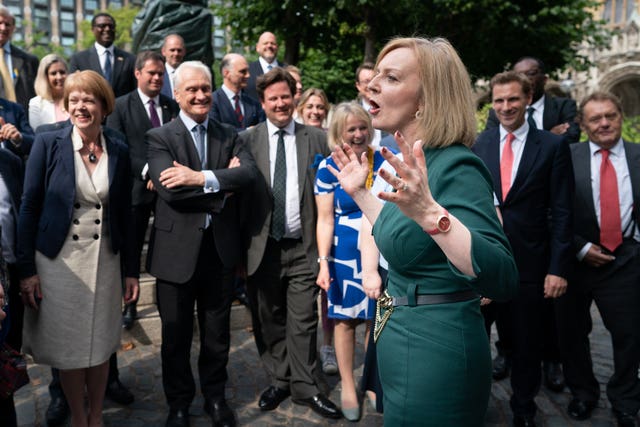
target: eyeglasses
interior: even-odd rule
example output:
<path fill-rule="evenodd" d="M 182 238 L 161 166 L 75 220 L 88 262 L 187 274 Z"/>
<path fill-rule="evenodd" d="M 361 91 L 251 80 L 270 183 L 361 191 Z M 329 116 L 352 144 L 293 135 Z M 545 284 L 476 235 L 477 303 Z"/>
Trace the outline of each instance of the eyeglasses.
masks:
<path fill-rule="evenodd" d="M 101 24 L 95 24 L 94 27 L 102 30 L 108 28 L 114 29 L 114 31 L 116 27 L 115 24 L 109 23 L 105 23 Z"/>

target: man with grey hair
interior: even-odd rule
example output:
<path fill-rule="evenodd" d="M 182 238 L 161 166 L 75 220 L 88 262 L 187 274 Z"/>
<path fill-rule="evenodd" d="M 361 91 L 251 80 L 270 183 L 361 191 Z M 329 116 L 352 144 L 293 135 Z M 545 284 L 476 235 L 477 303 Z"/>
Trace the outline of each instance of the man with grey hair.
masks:
<path fill-rule="evenodd" d="M 258 173 L 252 157 L 238 142 L 238 136 L 234 128 L 209 118 L 212 84 L 210 70 L 199 61 L 187 61 L 177 68 L 175 82 L 175 97 L 181 109 L 177 118 L 161 127 L 147 131 L 149 175 L 157 192 L 155 215 L 147 259 L 147 270 L 157 278 L 157 297 L 162 326 L 161 354 L 164 390 L 170 409 L 166 427 L 189 426 L 189 408 L 195 395 L 195 385 L 190 363 L 194 306 L 196 302 L 201 345 L 198 365 L 201 390 L 205 400 L 204 410 L 211 415 L 214 426 L 235 426 L 235 417 L 225 400 L 226 367 L 230 343 L 229 319 L 233 292 L 233 272 L 242 260 L 238 200 L 244 190 L 250 187 Z"/>
<path fill-rule="evenodd" d="M 0 97 L 19 104 L 23 106 L 24 110 L 28 112 L 28 103 L 31 98 L 35 97 L 34 83 L 39 62 L 36 56 L 27 53 L 10 43 L 16 26 L 15 18 L 6 6 L 0 4 Z"/>
<path fill-rule="evenodd" d="M 165 57 L 165 71 L 163 84 L 161 93 L 166 96 L 174 99 L 174 87 L 175 72 L 178 67 L 184 60 L 186 53 L 186 49 L 184 40 L 179 34 L 170 34 L 165 37 L 161 50 L 161 54 Z"/>
<path fill-rule="evenodd" d="M 220 70 L 223 77 L 223 85 L 213 93 L 213 105 L 210 113 L 210 117 L 221 122 L 231 125 L 240 131 L 264 121 L 266 118 L 263 110 L 259 103 L 245 93 L 245 89 L 250 75 L 249 66 L 246 60 L 241 54 L 231 53 L 224 56 L 221 62 Z"/>

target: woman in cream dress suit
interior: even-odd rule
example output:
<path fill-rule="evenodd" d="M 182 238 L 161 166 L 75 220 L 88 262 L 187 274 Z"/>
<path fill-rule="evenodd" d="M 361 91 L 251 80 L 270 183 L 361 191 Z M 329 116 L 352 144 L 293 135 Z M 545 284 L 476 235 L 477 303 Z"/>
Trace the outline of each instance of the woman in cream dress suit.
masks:
<path fill-rule="evenodd" d="M 70 116 L 64 107 L 64 84 L 68 71 L 68 67 L 63 58 L 55 54 L 49 54 L 42 58 L 39 65 L 34 85 L 37 96 L 33 98 L 29 101 L 29 109 L 28 113 L 29 123 L 34 131 L 41 125 L 67 120 Z"/>
<path fill-rule="evenodd" d="M 23 350 L 32 355 L 36 362 L 58 368 L 63 389 L 71 410 L 73 427 L 102 426 L 102 405 L 107 379 L 109 357 L 119 347 L 121 326 L 121 256 L 123 260 L 126 287 L 124 297 L 125 303 L 137 299 L 139 262 L 134 255 L 130 216 L 130 196 L 131 180 L 128 149 L 124 141 L 112 136 L 106 138 L 101 127 L 104 117 L 113 110 L 114 95 L 106 80 L 93 71 L 76 72 L 66 80 L 64 100 L 73 126 L 52 132 L 43 132 L 36 137 L 27 166 L 27 175 L 18 225 L 18 266 L 21 279 L 20 287 L 25 309 Z M 89 402 L 87 415 L 84 404 L 85 387 Z"/>

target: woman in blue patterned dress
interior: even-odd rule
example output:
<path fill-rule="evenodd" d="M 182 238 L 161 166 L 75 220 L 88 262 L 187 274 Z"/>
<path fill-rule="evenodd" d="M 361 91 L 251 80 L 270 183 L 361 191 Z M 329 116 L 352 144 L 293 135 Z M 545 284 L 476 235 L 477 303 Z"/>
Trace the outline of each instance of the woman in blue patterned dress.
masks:
<path fill-rule="evenodd" d="M 327 166 L 337 167 L 329 156 L 320 163 L 316 178 L 315 192 L 318 211 L 317 236 L 320 269 L 316 283 L 328 293 L 328 317 L 335 320 L 334 336 L 337 360 L 342 384 L 341 401 L 344 417 L 352 421 L 359 419 L 360 413 L 353 372 L 353 364 L 355 341 L 355 328 L 362 320 L 367 322 L 365 345 L 374 312 L 374 301 L 369 299 L 363 291 L 361 258 L 358 243 L 362 213 L 352 198 L 343 190 L 335 176 L 328 170 Z M 366 152 L 371 166 L 366 184 L 370 187 L 383 160 L 381 154 L 370 146 L 373 130 L 369 114 L 356 102 L 341 103 L 335 108 L 329 128 L 328 139 L 330 146 L 348 144 L 359 156 Z"/>

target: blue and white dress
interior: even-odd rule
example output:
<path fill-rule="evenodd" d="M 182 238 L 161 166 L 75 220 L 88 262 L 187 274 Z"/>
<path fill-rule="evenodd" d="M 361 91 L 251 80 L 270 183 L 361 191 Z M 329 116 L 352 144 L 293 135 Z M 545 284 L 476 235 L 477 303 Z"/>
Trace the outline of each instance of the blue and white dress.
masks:
<path fill-rule="evenodd" d="M 332 282 L 327 293 L 328 299 L 328 317 L 338 319 L 372 319 L 374 314 L 375 301 L 368 298 L 362 288 L 362 269 L 359 242 L 359 236 L 362 214 L 361 210 L 349 195 L 343 190 L 335 176 L 328 170 L 327 165 L 339 169 L 330 157 L 321 161 L 317 172 L 314 191 L 316 195 L 334 193 L 334 238 L 331 250 L 332 261 L 328 263 Z M 374 180 L 380 165 L 385 161 L 379 151 L 374 151 Z"/>

